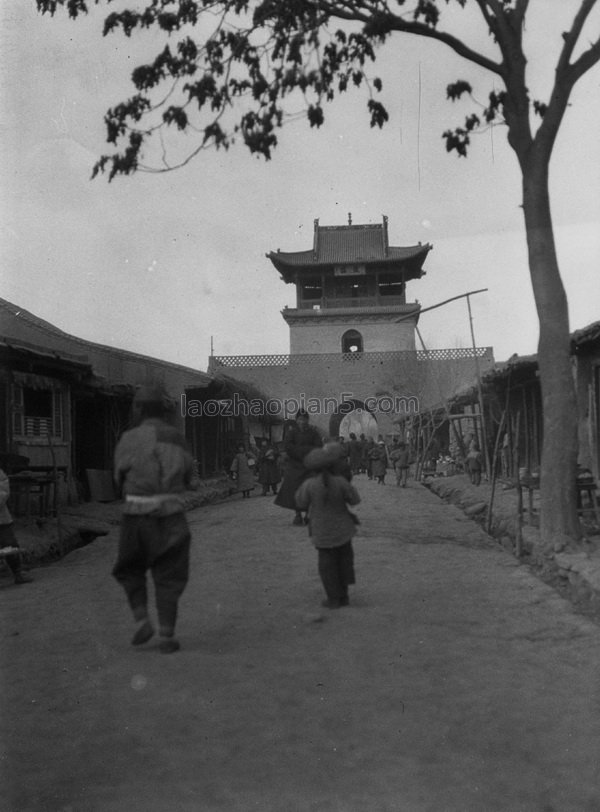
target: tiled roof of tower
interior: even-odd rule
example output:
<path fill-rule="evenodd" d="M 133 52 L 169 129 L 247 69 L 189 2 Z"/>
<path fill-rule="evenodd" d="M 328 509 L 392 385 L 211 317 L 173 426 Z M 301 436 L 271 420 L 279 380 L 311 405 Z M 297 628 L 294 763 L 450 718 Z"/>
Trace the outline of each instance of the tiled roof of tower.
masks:
<path fill-rule="evenodd" d="M 378 225 L 327 227 L 318 228 L 317 254 L 319 262 L 352 262 L 384 259 L 386 255 L 385 235 L 383 227 Z"/>
<path fill-rule="evenodd" d="M 410 246 L 389 246 L 387 236 L 387 223 L 385 219 L 383 224 L 352 225 L 342 226 L 320 226 L 315 221 L 315 237 L 313 249 L 295 252 L 270 252 L 267 256 L 287 281 L 291 281 L 290 273 L 303 268 L 309 270 L 337 264 L 354 263 L 396 266 L 400 263 L 407 263 L 413 275 L 420 275 L 420 269 L 431 247 L 429 243 Z"/>

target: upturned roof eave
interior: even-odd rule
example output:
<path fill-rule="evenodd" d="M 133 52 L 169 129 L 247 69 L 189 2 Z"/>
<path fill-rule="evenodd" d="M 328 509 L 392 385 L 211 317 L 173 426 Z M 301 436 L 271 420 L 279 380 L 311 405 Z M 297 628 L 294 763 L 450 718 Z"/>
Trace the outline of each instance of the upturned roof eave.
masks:
<path fill-rule="evenodd" d="M 271 252 L 266 255 L 271 261 L 286 282 L 293 282 L 298 271 L 307 272 L 321 272 L 338 264 L 347 264 L 352 262 L 367 266 L 375 266 L 391 268 L 396 267 L 403 270 L 404 274 L 409 278 L 420 278 L 424 273 L 422 266 L 431 247 L 430 245 L 420 246 L 415 253 L 400 257 L 355 258 L 351 261 L 346 259 L 332 260 L 315 259 L 312 252 L 299 252 L 287 254 L 280 252 Z"/>

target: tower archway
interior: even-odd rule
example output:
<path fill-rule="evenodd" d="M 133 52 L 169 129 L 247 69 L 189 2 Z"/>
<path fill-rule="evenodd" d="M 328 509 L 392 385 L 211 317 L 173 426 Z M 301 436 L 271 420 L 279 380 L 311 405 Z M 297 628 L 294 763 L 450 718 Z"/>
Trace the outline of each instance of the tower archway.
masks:
<path fill-rule="evenodd" d="M 354 329 L 349 329 L 342 335 L 341 348 L 342 353 L 361 353 L 364 351 L 363 340 L 361 333 Z"/>
<path fill-rule="evenodd" d="M 330 437 L 337 437 L 341 435 L 348 437 L 350 433 L 354 433 L 358 437 L 363 433 L 367 438 L 370 437 L 376 438 L 378 434 L 378 423 L 372 411 L 368 409 L 362 401 L 352 399 L 348 399 L 338 406 L 337 411 L 331 414 L 329 422 L 329 433 Z"/>

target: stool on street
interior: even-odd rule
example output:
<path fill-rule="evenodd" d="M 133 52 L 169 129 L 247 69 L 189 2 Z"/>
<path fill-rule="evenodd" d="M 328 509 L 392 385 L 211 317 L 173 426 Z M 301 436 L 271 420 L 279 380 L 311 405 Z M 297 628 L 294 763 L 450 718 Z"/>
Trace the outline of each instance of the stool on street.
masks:
<path fill-rule="evenodd" d="M 16 516 L 26 516 L 37 515 L 41 517 L 49 516 L 51 502 L 50 498 L 52 489 L 55 485 L 55 478 L 54 476 L 25 471 L 15 474 L 9 475 L 10 491 L 10 509 Z M 33 511 L 34 505 L 37 501 L 37 511 Z"/>

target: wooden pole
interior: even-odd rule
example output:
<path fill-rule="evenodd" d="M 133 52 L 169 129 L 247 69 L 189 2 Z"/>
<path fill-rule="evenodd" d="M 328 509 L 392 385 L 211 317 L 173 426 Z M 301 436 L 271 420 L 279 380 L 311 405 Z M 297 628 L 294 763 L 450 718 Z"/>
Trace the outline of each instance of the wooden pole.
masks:
<path fill-rule="evenodd" d="M 522 487 L 520 482 L 519 469 L 519 452 L 518 448 L 520 428 L 520 410 L 516 418 L 514 455 L 513 458 L 515 462 L 517 473 L 517 494 L 518 498 L 517 511 L 517 525 L 515 543 L 515 556 L 520 559 L 522 551 L 522 536 L 523 514 L 523 510 Z"/>
<path fill-rule="evenodd" d="M 523 385 L 522 391 L 523 411 L 524 415 L 525 459 L 526 468 L 531 472 L 530 459 L 531 455 L 530 450 L 529 423 L 529 418 L 526 387 Z"/>
<path fill-rule="evenodd" d="M 484 456 L 488 478 L 490 475 L 490 466 L 489 451 L 487 445 L 487 436 L 481 380 L 479 361 L 477 357 L 472 315 L 470 301 L 470 295 L 466 295 L 467 302 L 473 351 L 475 360 L 478 395 L 481 418 L 480 417 L 481 424 L 482 440 Z"/>
<path fill-rule="evenodd" d="M 437 304 L 418 310 L 419 315 L 442 306 L 451 302 L 483 292 L 485 292 L 489 289 L 485 288 L 486 289 L 481 289 L 462 294 L 443 301 Z M 413 318 L 416 310 L 406 315 L 400 316 L 394 320 L 396 323 Z"/>
<path fill-rule="evenodd" d="M 487 532 L 490 533 L 491 529 L 493 504 L 495 492 L 495 488 L 497 476 L 496 474 L 498 450 L 500 439 L 502 435 L 504 423 L 508 423 L 507 417 L 510 399 L 510 372 L 507 379 L 507 385 L 504 409 L 499 424 L 494 449 L 494 454 L 492 468 L 492 485 L 487 520 Z"/>
<path fill-rule="evenodd" d="M 523 514 L 523 505 L 522 488 L 520 480 L 517 485 L 517 494 L 518 498 L 517 507 L 517 525 L 515 543 L 515 556 L 520 559 L 522 550 L 522 536 Z"/>
<path fill-rule="evenodd" d="M 488 534 L 491 530 L 493 504 L 495 493 L 495 489 L 497 477 L 496 472 L 497 468 L 498 448 L 506 415 L 506 408 L 501 417 L 495 442 L 494 447 L 491 475 L 491 488 L 490 499 L 488 507 L 486 526 Z"/>
<path fill-rule="evenodd" d="M 58 496 L 58 471 L 56 463 L 56 456 L 50 433 L 47 433 L 47 439 L 50 451 L 52 461 L 53 473 L 53 511 L 56 517 L 58 545 L 61 554 L 64 554 L 63 541 L 62 522 L 60 512 Z"/>

